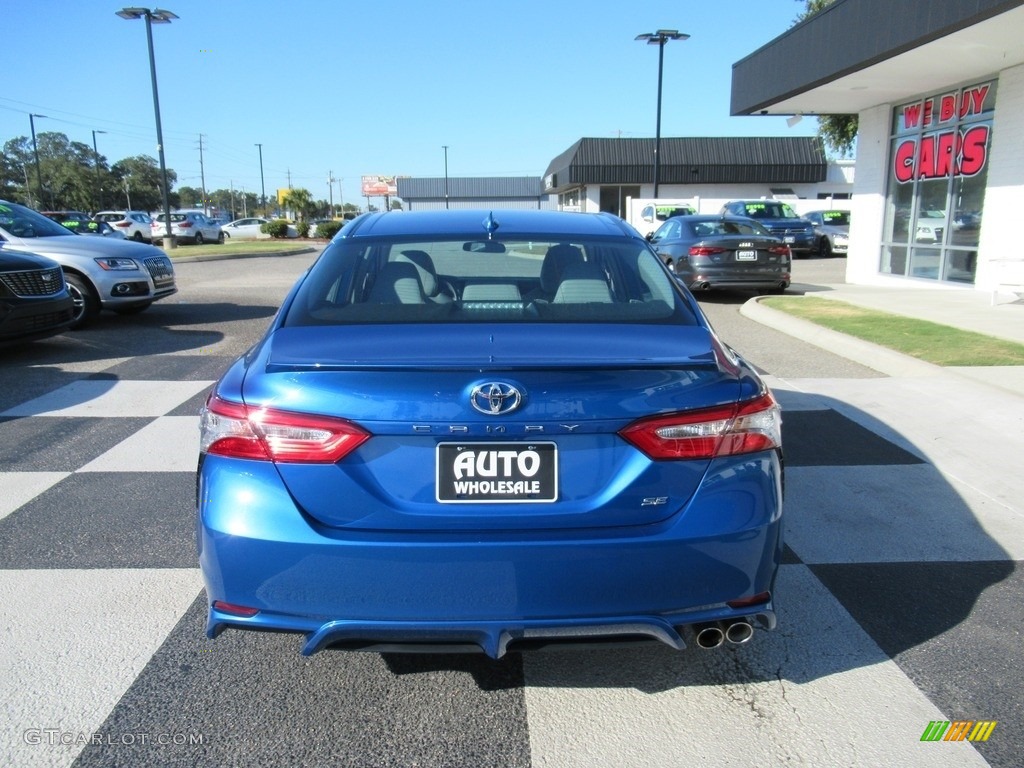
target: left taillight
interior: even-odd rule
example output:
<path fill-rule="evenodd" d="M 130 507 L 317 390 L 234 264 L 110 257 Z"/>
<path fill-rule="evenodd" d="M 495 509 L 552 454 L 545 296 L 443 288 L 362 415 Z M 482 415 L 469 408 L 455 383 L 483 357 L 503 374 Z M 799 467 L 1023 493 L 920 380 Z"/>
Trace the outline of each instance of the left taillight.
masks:
<path fill-rule="evenodd" d="M 757 452 L 781 447 L 781 412 L 770 392 L 750 401 L 703 409 L 648 417 L 632 423 L 618 433 L 621 437 L 655 460 L 704 459 Z"/>
<path fill-rule="evenodd" d="M 339 418 L 299 413 L 269 408 L 254 408 L 225 400 L 212 394 L 201 413 L 200 426 L 201 439 L 200 450 L 204 453 L 235 458 L 280 462 L 307 463 L 335 463 L 372 436 L 352 422 Z"/>

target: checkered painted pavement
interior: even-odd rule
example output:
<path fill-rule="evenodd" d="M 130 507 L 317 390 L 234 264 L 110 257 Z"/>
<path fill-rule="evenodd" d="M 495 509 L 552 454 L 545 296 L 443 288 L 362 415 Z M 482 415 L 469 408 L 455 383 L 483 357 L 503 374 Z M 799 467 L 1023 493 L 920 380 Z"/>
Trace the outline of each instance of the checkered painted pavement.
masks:
<path fill-rule="evenodd" d="M 204 637 L 204 597 L 194 549 L 194 485 L 198 408 L 228 359 L 184 354 L 121 361 L 100 372 L 69 373 L 43 393 L 0 392 L 0 699 L 4 710 L 0 764 L 16 766 L 201 765 L 487 766 L 880 765 L 922 766 L 1019 765 L 1024 729 L 1021 658 L 1024 527 L 1020 489 L 1021 403 L 993 391 L 981 410 L 944 379 L 770 379 L 783 406 L 787 458 L 787 556 L 778 578 L 779 629 L 740 647 L 678 652 L 656 647 L 513 655 L 499 662 L 471 656 L 408 656 L 326 652 L 303 659 L 295 636 L 229 632 L 212 642 Z M 989 741 L 980 744 L 920 741 L 930 721 L 998 720 Z M 1005 465 L 970 449 L 997 440 Z"/>

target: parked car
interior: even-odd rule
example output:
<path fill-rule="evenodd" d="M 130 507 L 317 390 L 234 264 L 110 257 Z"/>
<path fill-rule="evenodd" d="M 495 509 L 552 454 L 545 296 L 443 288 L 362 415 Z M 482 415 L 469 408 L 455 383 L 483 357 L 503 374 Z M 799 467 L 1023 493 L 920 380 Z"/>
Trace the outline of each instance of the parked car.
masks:
<path fill-rule="evenodd" d="M 807 220 L 798 216 L 791 206 L 779 200 L 768 199 L 731 200 L 722 206 L 720 213 L 751 218 L 755 219 L 772 234 L 781 238 L 790 247 L 794 257 L 802 255 L 808 256 L 816 250 L 816 242 L 812 224 Z"/>
<path fill-rule="evenodd" d="M 222 230 L 226 238 L 241 239 L 267 239 L 272 236 L 260 230 L 263 224 L 270 223 L 268 219 L 256 217 L 249 217 L 236 220 L 222 226 Z M 297 231 L 294 225 L 288 225 L 287 234 L 289 238 L 297 237 Z"/>
<path fill-rule="evenodd" d="M 86 222 L 91 221 L 91 217 L 87 213 L 79 211 L 40 211 L 41 214 L 52 220 L 62 224 L 70 222 Z"/>
<path fill-rule="evenodd" d="M 71 328 L 80 328 L 89 323 L 104 308 L 122 314 L 132 314 L 145 310 L 154 302 L 174 294 L 177 290 L 173 265 L 163 251 L 153 246 L 125 240 L 94 237 L 82 237 L 35 211 L 15 203 L 0 200 L 0 237 L 6 250 L 35 253 L 51 258 L 61 265 L 68 288 L 75 305 L 75 315 Z"/>
<path fill-rule="evenodd" d="M 291 290 L 264 337 L 219 379 L 202 411 L 198 497 L 199 560 L 206 585 L 209 637 L 231 628 L 300 633 L 306 655 L 328 647 L 401 650 L 475 649 L 494 656 L 549 643 L 657 640 L 680 650 L 691 637 L 703 648 L 748 641 L 756 627 L 774 627 L 774 579 L 782 554 L 780 408 L 755 370 L 716 336 L 698 305 L 634 228 L 612 215 L 533 210 L 452 210 L 366 214 L 347 225 Z"/>
<path fill-rule="evenodd" d="M 36 254 L 11 250 L 0 245 L 0 345 L 4 345 L 56 335 L 69 328 L 74 319 L 74 304 L 63 278 L 61 267 L 57 262 Z"/>
<path fill-rule="evenodd" d="M 669 218 L 650 238 L 651 245 L 662 259 L 693 292 L 714 289 L 763 289 L 782 293 L 791 283 L 791 248 L 754 220 L 743 217 L 712 215 L 687 215 Z"/>
<path fill-rule="evenodd" d="M 94 221 L 85 212 L 71 211 L 41 211 L 42 215 L 64 226 L 73 232 L 85 235 L 107 236 L 117 239 L 124 239 L 123 233 L 116 231 L 106 223 Z"/>
<path fill-rule="evenodd" d="M 915 235 L 915 241 L 919 243 L 939 244 L 943 242 L 946 224 L 946 211 L 937 209 L 923 209 L 918 212 Z"/>
<path fill-rule="evenodd" d="M 841 210 L 821 210 L 807 213 L 803 216 L 813 224 L 817 246 L 816 250 L 818 255 L 822 257 L 830 257 L 834 255 L 846 255 L 848 251 L 849 237 L 850 212 Z"/>
<path fill-rule="evenodd" d="M 58 222 L 78 235 L 99 236 L 122 240 L 126 237 L 123 232 L 116 230 L 107 222 L 93 221 L 86 221 L 68 220 L 70 221 Z"/>
<path fill-rule="evenodd" d="M 101 211 L 92 218 L 96 221 L 106 222 L 116 229 L 123 232 L 126 239 L 130 239 L 140 242 L 151 242 L 151 229 L 152 219 L 149 214 L 143 211 L 135 211 L 122 210 L 118 211 Z"/>
<path fill-rule="evenodd" d="M 206 218 L 204 214 L 190 211 L 170 213 L 171 227 L 171 235 L 177 238 L 179 242 L 190 242 L 200 246 L 206 242 L 223 243 L 225 238 L 224 232 L 220 226 Z M 154 239 L 166 237 L 166 214 L 159 214 L 153 218 L 151 228 L 151 236 Z"/>

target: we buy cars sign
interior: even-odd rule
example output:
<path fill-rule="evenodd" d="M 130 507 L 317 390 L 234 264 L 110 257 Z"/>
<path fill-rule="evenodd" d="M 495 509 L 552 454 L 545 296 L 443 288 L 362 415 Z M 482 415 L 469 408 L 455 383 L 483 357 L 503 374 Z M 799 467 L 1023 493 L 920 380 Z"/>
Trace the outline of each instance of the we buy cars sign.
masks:
<path fill-rule="evenodd" d="M 902 184 L 918 179 L 927 179 L 954 176 L 975 176 L 985 168 L 992 126 L 986 122 L 957 128 L 956 121 L 982 114 L 991 83 L 963 89 L 955 93 L 934 97 L 904 106 L 899 116 L 902 130 L 927 129 L 934 125 L 938 130 L 917 137 L 904 139 L 897 146 L 893 156 L 893 169 L 896 180 Z"/>

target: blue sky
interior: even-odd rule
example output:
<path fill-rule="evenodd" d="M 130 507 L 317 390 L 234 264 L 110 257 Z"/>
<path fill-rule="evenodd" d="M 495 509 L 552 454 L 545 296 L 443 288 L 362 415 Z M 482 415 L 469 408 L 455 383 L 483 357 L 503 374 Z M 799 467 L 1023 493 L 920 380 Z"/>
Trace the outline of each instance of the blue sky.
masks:
<path fill-rule="evenodd" d="M 328 0 L 162 0 L 160 5 L 181 18 L 153 30 L 167 165 L 178 173 L 178 185 L 200 186 L 199 137 L 202 133 L 206 187 L 260 191 L 259 142 L 267 194 L 289 184 L 308 188 L 318 199 L 328 199 L 327 174 L 343 179 L 343 200 L 358 203 L 361 175 L 443 176 L 446 144 L 449 176 L 542 175 L 550 161 L 581 137 L 654 137 L 656 120 L 657 48 L 635 41 L 636 34 L 674 28 L 692 37 L 665 46 L 662 136 L 731 136 L 814 135 L 815 120 L 789 128 L 782 117 L 729 117 L 731 65 L 790 28 L 805 4 L 791 0 L 612 2 L 389 0 L 357 3 Z M 0 56 L 6 76 L 0 94 L 0 143 L 29 133 L 29 112 L 48 116 L 36 119 L 36 132 L 56 130 L 89 145 L 96 129 L 99 152 L 112 162 L 138 154 L 158 155 L 144 22 L 114 16 L 124 3 L 101 0 L 33 0 L 8 7 Z"/>

